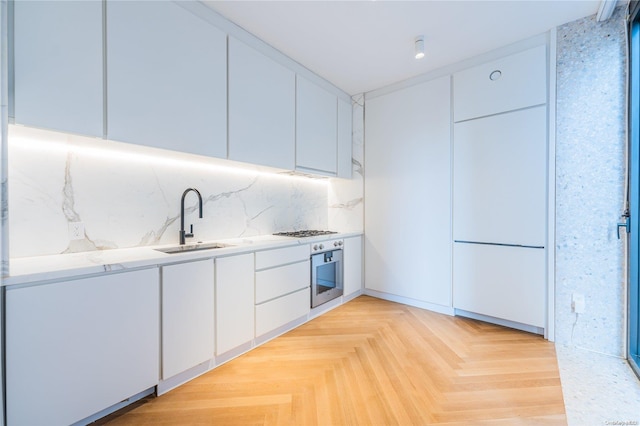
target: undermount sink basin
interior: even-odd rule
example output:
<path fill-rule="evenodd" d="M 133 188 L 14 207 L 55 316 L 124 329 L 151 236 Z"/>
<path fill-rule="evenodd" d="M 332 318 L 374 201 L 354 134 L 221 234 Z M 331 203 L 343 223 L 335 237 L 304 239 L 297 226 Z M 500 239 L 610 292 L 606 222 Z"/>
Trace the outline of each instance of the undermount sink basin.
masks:
<path fill-rule="evenodd" d="M 159 248 L 154 250 L 169 254 L 173 254 L 204 250 L 216 249 L 223 248 L 231 246 L 227 244 L 215 243 L 207 243 L 205 244 L 196 244 L 182 245 L 165 248 Z"/>

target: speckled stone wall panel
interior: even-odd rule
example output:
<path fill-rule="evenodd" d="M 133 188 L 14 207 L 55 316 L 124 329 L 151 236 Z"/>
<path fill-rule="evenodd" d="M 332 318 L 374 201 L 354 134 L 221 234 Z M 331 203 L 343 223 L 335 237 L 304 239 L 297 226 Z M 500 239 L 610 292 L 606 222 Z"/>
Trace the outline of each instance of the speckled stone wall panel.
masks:
<path fill-rule="evenodd" d="M 625 58 L 624 9 L 618 8 L 611 19 L 603 23 L 596 22 L 594 16 L 568 23 L 557 29 L 557 116 L 556 173 L 556 341 L 561 344 L 571 345 L 616 356 L 623 356 L 625 298 L 623 241 L 616 239 L 616 226 L 623 208 L 624 180 L 625 112 Z M 572 293 L 581 293 L 586 297 L 586 311 L 578 317 L 571 309 Z"/>
<path fill-rule="evenodd" d="M 3 0 L 0 3 L 0 63 L 2 66 L 0 69 L 0 271 L 1 277 L 7 276 L 9 272 L 8 236 L 7 225 L 8 227 L 7 188 L 7 145 L 8 111 L 8 72 L 7 63 L 8 47 L 7 43 L 8 35 L 7 24 L 8 2 Z"/>

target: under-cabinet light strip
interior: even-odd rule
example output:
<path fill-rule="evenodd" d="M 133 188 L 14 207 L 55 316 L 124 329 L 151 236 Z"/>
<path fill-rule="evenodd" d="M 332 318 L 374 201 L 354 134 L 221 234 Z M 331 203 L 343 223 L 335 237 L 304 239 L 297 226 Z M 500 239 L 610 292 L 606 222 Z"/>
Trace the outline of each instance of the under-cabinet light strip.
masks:
<path fill-rule="evenodd" d="M 289 172 L 270 172 L 251 168 L 251 166 L 244 168 L 240 165 L 236 167 L 218 163 L 227 160 L 200 158 L 183 153 L 178 153 L 152 148 L 74 135 L 28 128 L 20 126 L 9 126 L 9 150 L 26 150 L 36 152 L 47 152 L 72 153 L 81 156 L 124 162 L 167 167 L 175 167 L 200 170 L 210 173 L 226 173 L 249 176 L 263 176 L 267 178 L 272 178 L 301 181 L 306 183 L 328 185 L 328 179 L 322 178 L 314 179 Z"/>

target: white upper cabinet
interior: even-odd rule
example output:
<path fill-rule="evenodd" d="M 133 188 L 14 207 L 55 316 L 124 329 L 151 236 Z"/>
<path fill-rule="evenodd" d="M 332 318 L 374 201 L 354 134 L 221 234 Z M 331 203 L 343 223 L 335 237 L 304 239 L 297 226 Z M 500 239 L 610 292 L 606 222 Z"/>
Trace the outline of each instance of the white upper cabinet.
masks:
<path fill-rule="evenodd" d="M 14 107 L 15 122 L 24 125 L 98 137 L 103 137 L 103 76 L 102 1 L 66 1 L 62 2 L 32 1 L 15 1 L 14 6 L 14 56 L 15 86 Z"/>
<path fill-rule="evenodd" d="M 325 174 L 335 176 L 337 172 L 337 96 L 304 78 L 298 75 L 297 79 L 296 102 L 296 169 L 313 173 Z"/>
<path fill-rule="evenodd" d="M 350 179 L 352 176 L 352 108 L 351 103 L 338 98 L 338 132 L 337 136 L 338 156 L 337 173 L 338 177 Z"/>
<path fill-rule="evenodd" d="M 229 37 L 229 86 L 229 159 L 291 170 L 295 168 L 295 73 L 268 57 L 233 37 Z"/>
<path fill-rule="evenodd" d="M 223 158 L 227 156 L 226 124 L 227 120 L 226 35 L 220 30 L 173 2 L 125 1 L 108 1 L 107 6 L 107 72 L 108 102 L 107 135 L 109 139 L 186 152 Z"/>
<path fill-rule="evenodd" d="M 454 186 L 453 219 L 455 240 L 537 246 L 544 246 L 546 235 L 546 184 L 547 168 L 546 155 L 547 151 L 546 106 L 532 108 L 454 124 Z"/>
<path fill-rule="evenodd" d="M 493 61 L 482 64 L 454 74 L 454 121 L 456 122 L 546 103 L 547 84 L 546 45 L 542 45 Z"/>

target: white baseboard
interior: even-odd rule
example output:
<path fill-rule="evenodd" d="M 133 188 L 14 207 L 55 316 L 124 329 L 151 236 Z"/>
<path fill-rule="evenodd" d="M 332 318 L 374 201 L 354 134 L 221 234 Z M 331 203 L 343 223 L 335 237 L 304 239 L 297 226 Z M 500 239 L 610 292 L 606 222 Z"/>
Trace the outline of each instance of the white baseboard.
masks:
<path fill-rule="evenodd" d="M 424 309 L 435 312 L 452 316 L 455 314 L 453 307 L 445 306 L 409 298 L 368 289 L 364 289 L 364 294 L 370 296 L 385 300 L 399 303 Z"/>

